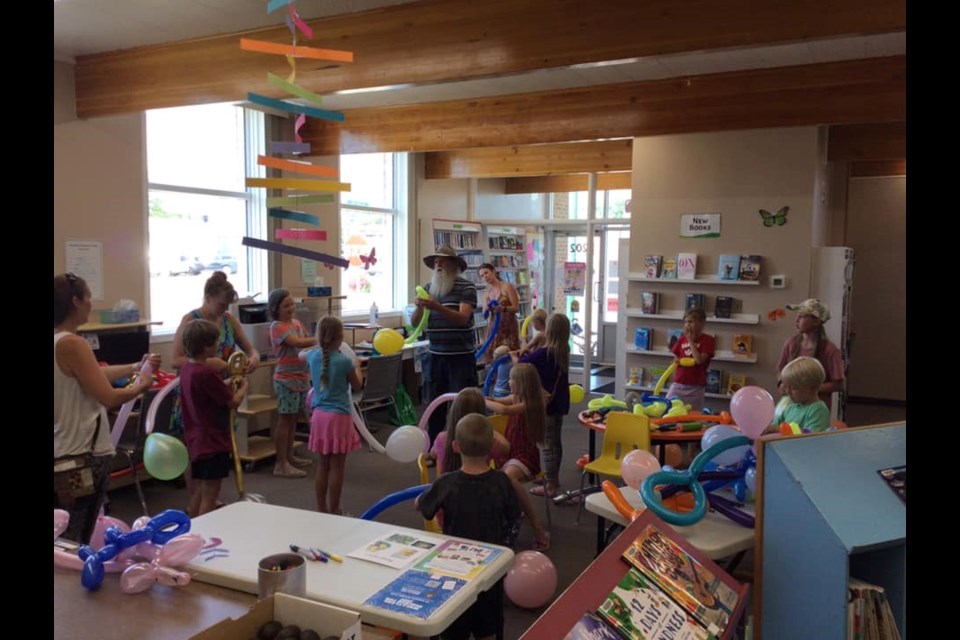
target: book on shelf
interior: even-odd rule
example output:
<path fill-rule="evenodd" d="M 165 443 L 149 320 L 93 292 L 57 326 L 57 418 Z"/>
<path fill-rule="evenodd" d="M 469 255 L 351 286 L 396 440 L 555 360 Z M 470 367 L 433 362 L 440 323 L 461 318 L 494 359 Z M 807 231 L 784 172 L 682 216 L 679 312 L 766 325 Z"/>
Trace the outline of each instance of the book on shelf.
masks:
<path fill-rule="evenodd" d="M 733 345 L 732 352 L 734 356 L 744 357 L 748 357 L 753 354 L 752 343 L 752 334 L 741 334 L 743 333 L 733 335 Z"/>
<path fill-rule="evenodd" d="M 660 277 L 662 256 L 658 255 L 648 255 L 644 257 L 644 277 L 649 278 L 656 278 Z"/>
<path fill-rule="evenodd" d="M 688 279 L 692 280 L 696 277 L 697 265 L 697 253 L 679 253 L 677 257 L 677 279 Z"/>
<path fill-rule="evenodd" d="M 626 550 L 623 557 L 678 604 L 712 635 L 720 636 L 730 622 L 739 600 L 739 594 L 659 528 L 653 524 L 648 524 Z"/>
<path fill-rule="evenodd" d="M 686 293 L 685 300 L 685 304 L 684 313 L 694 308 L 697 308 L 705 312 L 705 295 L 701 293 Z"/>
<path fill-rule="evenodd" d="M 717 318 L 731 318 L 734 302 L 734 298 L 727 296 L 717 296 L 715 300 L 714 315 Z"/>
<path fill-rule="evenodd" d="M 722 370 L 718 369 L 708 369 L 706 377 L 706 385 L 705 392 L 708 393 L 718 394 L 721 392 L 722 382 Z"/>
<path fill-rule="evenodd" d="M 706 628 L 696 621 L 644 574 L 634 568 L 629 568 L 598 609 L 598 615 L 628 640 L 707 640 L 710 636 Z"/>
<path fill-rule="evenodd" d="M 738 390 L 746 386 L 746 376 L 742 374 L 736 374 L 730 373 L 727 377 L 727 395 L 734 395 Z"/>
<path fill-rule="evenodd" d="M 740 259 L 739 281 L 759 281 L 760 277 L 762 257 L 758 255 L 748 254 L 743 254 Z"/>
<path fill-rule="evenodd" d="M 683 329 L 677 328 L 672 328 L 674 329 L 669 329 L 667 335 L 668 339 L 667 343 L 668 349 L 672 351 L 674 347 L 679 340 L 683 335 Z"/>
<path fill-rule="evenodd" d="M 677 279 L 677 256 L 663 256 L 660 274 L 660 279 Z"/>
<path fill-rule="evenodd" d="M 657 314 L 659 310 L 659 292 L 642 291 L 641 294 L 641 311 L 645 314 Z"/>
<path fill-rule="evenodd" d="M 635 331 L 635 346 L 637 349 L 650 350 L 652 343 L 652 336 L 653 332 L 652 328 L 646 327 L 638 327 Z"/>
<path fill-rule="evenodd" d="M 721 280 L 729 280 L 736 281 L 739 277 L 741 256 L 737 254 L 719 254 L 717 276 Z"/>
<path fill-rule="evenodd" d="M 644 371 L 643 367 L 630 367 L 627 382 L 627 384 L 632 385 L 642 385 L 643 381 L 643 375 Z"/>
<path fill-rule="evenodd" d="M 900 640 L 901 636 L 894 617 L 892 609 L 883 587 L 863 581 L 855 577 L 851 576 L 848 583 L 849 592 L 847 606 L 847 639 L 884 640 Z"/>
<path fill-rule="evenodd" d="M 564 636 L 564 640 L 623 640 L 619 633 L 606 623 L 602 618 L 595 614 L 589 611 L 584 613 L 572 629 Z"/>

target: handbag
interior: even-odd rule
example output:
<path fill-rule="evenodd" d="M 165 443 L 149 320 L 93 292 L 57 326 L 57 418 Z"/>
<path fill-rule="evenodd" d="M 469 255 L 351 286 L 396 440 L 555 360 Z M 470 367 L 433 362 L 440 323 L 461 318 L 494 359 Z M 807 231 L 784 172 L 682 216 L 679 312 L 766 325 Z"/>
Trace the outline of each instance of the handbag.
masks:
<path fill-rule="evenodd" d="M 54 459 L 54 492 L 59 504 L 65 507 L 71 507 L 76 499 L 94 494 L 96 490 L 94 474 L 95 462 L 95 457 L 93 453 L 101 425 L 101 416 L 98 414 L 96 427 L 89 451 L 79 454 L 63 456 Z"/>

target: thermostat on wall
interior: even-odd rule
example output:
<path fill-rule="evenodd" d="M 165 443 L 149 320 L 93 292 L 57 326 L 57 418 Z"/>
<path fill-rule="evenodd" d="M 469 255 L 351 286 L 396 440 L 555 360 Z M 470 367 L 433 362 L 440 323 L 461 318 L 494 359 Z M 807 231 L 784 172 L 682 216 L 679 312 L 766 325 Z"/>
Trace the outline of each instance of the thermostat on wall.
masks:
<path fill-rule="evenodd" d="M 785 275 L 771 275 L 770 278 L 770 284 L 771 288 L 781 288 L 781 289 L 786 287 L 786 279 L 787 279 Z"/>

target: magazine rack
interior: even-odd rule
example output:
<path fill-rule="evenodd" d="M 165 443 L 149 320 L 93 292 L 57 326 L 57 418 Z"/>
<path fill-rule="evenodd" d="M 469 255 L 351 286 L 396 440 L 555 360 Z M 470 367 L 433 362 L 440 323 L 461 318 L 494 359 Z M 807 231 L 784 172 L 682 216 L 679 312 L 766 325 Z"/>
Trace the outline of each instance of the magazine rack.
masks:
<path fill-rule="evenodd" d="M 650 524 L 654 524 L 660 531 L 717 576 L 725 584 L 738 593 L 739 597 L 737 605 L 726 628 L 720 638 L 724 640 L 734 639 L 746 605 L 748 586 L 740 584 L 719 566 L 694 547 L 681 535 L 650 511 L 645 511 L 627 527 L 581 574 L 551 605 L 522 636 L 519 640 L 556 640 L 565 636 L 586 611 L 595 611 L 631 566 L 622 557 L 624 552 L 644 529 Z"/>
<path fill-rule="evenodd" d="M 906 423 L 896 423 L 784 438 L 762 438 L 758 444 L 758 479 L 757 514 L 758 528 L 755 562 L 754 622 L 757 640 L 790 640 L 797 639 L 842 640 L 846 639 L 848 582 L 851 575 L 885 588 L 901 637 L 906 637 L 906 506 L 877 473 L 881 469 L 906 464 Z"/>

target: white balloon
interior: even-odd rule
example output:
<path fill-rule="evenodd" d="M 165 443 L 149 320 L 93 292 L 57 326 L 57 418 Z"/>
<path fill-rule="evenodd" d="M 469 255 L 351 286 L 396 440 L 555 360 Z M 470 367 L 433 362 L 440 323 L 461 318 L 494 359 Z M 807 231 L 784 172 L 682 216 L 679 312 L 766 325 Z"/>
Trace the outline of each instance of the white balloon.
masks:
<path fill-rule="evenodd" d="M 389 437 L 386 444 L 386 453 L 391 459 L 403 463 L 414 462 L 428 447 L 428 436 L 416 426 L 408 425 L 396 429 Z"/>

